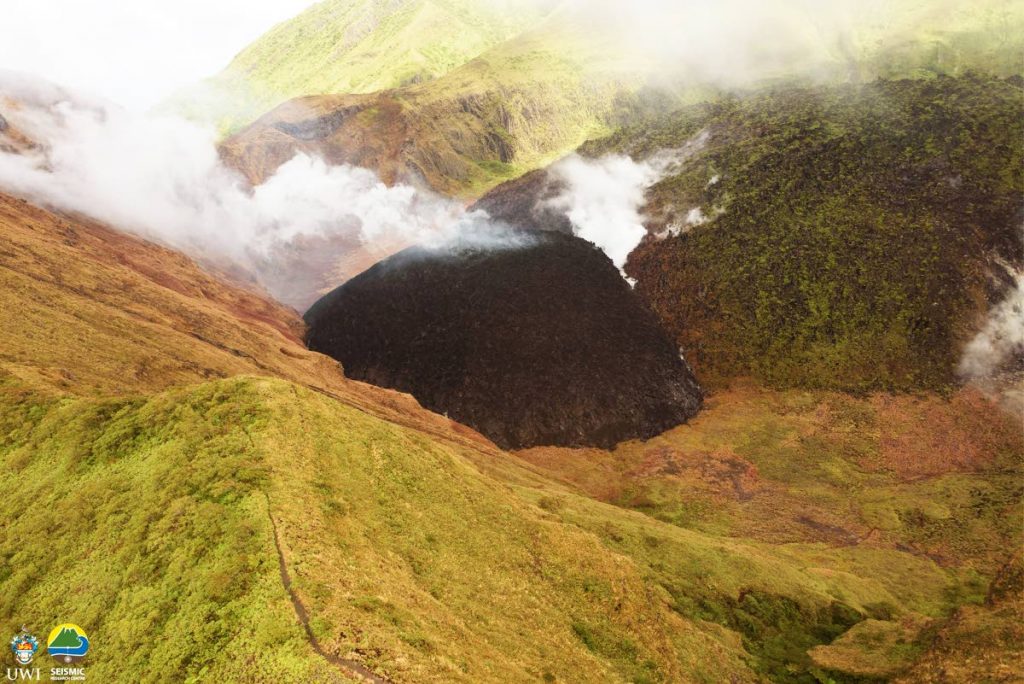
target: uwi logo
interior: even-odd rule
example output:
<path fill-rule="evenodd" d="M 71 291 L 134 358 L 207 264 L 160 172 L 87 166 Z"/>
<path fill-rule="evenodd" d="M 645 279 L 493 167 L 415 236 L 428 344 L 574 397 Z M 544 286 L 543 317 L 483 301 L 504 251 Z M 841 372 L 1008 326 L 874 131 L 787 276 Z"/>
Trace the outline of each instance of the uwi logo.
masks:
<path fill-rule="evenodd" d="M 22 632 L 11 639 L 10 646 L 16 661 L 19 665 L 26 666 L 32 662 L 39 647 L 38 639 L 27 632 Z"/>
<path fill-rule="evenodd" d="M 16 663 L 20 667 L 6 669 L 6 678 L 10 681 L 26 680 L 31 681 L 41 681 L 41 676 L 39 668 L 27 669 L 33 661 L 34 657 L 39 648 L 39 640 L 24 628 L 21 632 L 13 637 L 10 642 L 10 647 Z"/>
<path fill-rule="evenodd" d="M 65 623 L 57 626 L 50 633 L 47 640 L 47 650 L 50 656 L 62 660 L 66 663 L 74 662 L 83 658 L 89 650 L 89 641 L 84 629 L 72 623 Z"/>

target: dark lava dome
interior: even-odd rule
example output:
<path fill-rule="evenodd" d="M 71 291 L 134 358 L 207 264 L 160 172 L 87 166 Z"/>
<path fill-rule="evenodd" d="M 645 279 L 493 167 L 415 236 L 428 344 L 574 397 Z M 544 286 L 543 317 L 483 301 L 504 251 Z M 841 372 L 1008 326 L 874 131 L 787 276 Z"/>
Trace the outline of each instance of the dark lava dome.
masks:
<path fill-rule="evenodd" d="M 649 438 L 689 419 L 699 411 L 703 395 L 687 365 L 652 313 L 602 252 L 584 240 L 555 232 L 522 235 L 525 245 L 488 250 L 465 248 L 444 252 L 412 247 L 381 262 L 322 298 L 306 313 L 308 347 L 341 361 L 347 377 L 411 393 L 426 407 L 477 429 L 505 449 L 543 445 L 611 447 L 626 439 Z"/>

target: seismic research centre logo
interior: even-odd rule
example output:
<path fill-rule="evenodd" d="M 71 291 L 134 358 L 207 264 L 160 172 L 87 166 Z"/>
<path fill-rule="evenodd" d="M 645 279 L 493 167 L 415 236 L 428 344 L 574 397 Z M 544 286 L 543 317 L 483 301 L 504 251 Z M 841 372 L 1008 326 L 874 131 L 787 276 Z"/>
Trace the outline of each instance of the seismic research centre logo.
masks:
<path fill-rule="evenodd" d="M 89 649 L 90 643 L 85 631 L 77 625 L 72 623 L 63 623 L 54 628 L 50 633 L 47 640 L 47 651 L 50 656 L 64 663 L 77 665 L 85 656 Z M 51 669 L 50 673 L 51 681 L 85 681 L 85 668 L 76 666 L 71 667 L 56 667 Z"/>
<path fill-rule="evenodd" d="M 51 631 L 47 640 L 47 652 L 53 657 L 68 663 L 76 662 L 84 658 L 89 648 L 89 641 L 85 632 L 77 625 L 70 623 L 65 623 L 57 626 Z"/>

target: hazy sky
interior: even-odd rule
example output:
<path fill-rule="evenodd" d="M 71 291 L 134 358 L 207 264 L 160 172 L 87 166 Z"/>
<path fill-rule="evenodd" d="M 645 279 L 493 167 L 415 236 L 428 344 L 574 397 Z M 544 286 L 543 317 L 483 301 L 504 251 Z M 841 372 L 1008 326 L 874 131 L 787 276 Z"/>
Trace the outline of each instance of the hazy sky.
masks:
<path fill-rule="evenodd" d="M 102 95 L 136 111 L 151 107 L 176 89 L 219 71 L 236 53 L 275 24 L 298 13 L 316 0 L 0 0 L 0 68 L 31 72 L 58 83 Z"/>

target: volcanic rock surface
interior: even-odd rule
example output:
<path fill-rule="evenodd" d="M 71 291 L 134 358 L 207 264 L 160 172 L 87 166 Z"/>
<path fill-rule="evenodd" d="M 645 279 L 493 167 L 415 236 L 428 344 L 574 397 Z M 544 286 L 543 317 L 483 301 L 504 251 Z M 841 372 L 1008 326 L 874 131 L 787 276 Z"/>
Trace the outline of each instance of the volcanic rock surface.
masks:
<path fill-rule="evenodd" d="M 572 224 L 565 212 L 552 205 L 551 201 L 565 190 L 565 184 L 550 175 L 547 169 L 537 169 L 515 179 L 504 183 L 486 193 L 471 206 L 471 210 L 485 210 L 491 218 L 519 230 L 542 231 L 554 231 L 569 234 L 573 233 Z"/>
<path fill-rule="evenodd" d="M 523 236 L 515 246 L 484 250 L 468 246 L 442 251 L 415 247 L 390 257 L 325 296 L 306 313 L 308 346 L 340 361 L 351 378 L 411 393 L 425 406 L 479 430 L 505 449 L 545 445 L 610 447 L 624 440 L 651 437 L 692 417 L 702 405 L 702 392 L 689 369 L 653 314 L 634 293 L 604 254 L 582 239 L 550 232 Z"/>

